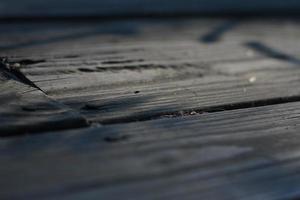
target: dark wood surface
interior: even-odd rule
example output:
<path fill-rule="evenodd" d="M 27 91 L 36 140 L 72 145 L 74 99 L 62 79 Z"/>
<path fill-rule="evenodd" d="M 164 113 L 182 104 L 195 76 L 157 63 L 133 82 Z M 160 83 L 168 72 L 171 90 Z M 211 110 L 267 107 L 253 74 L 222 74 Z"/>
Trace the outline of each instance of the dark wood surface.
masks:
<path fill-rule="evenodd" d="M 300 65 L 299 20 L 294 18 L 243 19 L 233 18 L 200 18 L 196 19 L 146 19 L 82 22 L 62 21 L 2 23 L 0 27 L 0 55 L 8 58 L 0 69 L 1 124 L 0 155 L 0 199 L 237 199 L 282 199 L 299 197 L 300 185 L 299 169 Z"/>
<path fill-rule="evenodd" d="M 0 129 L 0 136 L 11 136 L 19 134 L 27 134 L 44 131 L 66 129 L 74 127 L 82 127 L 87 126 L 86 120 L 77 113 L 66 106 L 47 97 L 43 92 L 29 84 L 25 84 L 22 79 L 10 70 L 11 66 L 3 61 L 0 65 L 0 105 L 1 103 L 0 118 L 1 122 Z"/>
<path fill-rule="evenodd" d="M 205 199 L 209 198 L 234 199 L 273 199 L 298 196 L 300 184 L 299 179 L 299 110 L 300 104 L 296 102 L 286 104 L 244 109 L 176 118 L 156 120 L 76 130 L 72 131 L 51 133 L 15 139 L 5 139 L 0 141 L 0 160 L 6 165 L 1 165 L 0 174 L 1 196 L 5 199 L 31 198 L 70 199 L 120 199 L 120 197 L 127 199 L 178 199 Z"/>

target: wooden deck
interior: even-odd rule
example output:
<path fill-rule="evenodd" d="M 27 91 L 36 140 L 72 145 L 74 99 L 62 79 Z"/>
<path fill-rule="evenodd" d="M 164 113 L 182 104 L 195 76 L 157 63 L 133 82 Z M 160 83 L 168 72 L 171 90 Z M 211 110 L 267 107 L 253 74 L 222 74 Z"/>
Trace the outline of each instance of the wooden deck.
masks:
<path fill-rule="evenodd" d="M 34 12 L 28 20 L 12 19 L 8 22 L 0 20 L 0 105 L 0 199 L 167 199 L 291 199 L 300 197 L 300 84 L 300 18 L 223 18 L 166 18 L 162 17 L 152 18 L 108 19 L 104 20 L 84 18 L 80 21 L 39 18 L 36 22 L 33 18 L 39 14 Z M 7 1 L 3 8 L 13 1 Z"/>

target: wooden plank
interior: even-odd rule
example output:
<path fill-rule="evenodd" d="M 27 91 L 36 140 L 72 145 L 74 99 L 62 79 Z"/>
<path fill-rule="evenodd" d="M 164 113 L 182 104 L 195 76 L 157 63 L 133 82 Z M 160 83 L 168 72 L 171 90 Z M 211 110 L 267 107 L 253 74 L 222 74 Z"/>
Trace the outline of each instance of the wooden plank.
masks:
<path fill-rule="evenodd" d="M 49 98 L 38 89 L 29 84 L 25 84 L 18 75 L 14 74 L 9 70 L 10 66 L 1 59 L 0 68 L 0 89 L 1 87 L 0 96 L 0 118 L 1 122 L 0 127 L 0 136 L 8 136 L 20 134 L 25 134 L 45 131 L 65 129 L 73 127 L 83 127 L 87 125 L 86 120 L 76 112 L 72 111 L 65 106 Z"/>
<path fill-rule="evenodd" d="M 257 0 L 238 0 L 233 2 L 229 0 L 217 1 L 219 0 L 145 0 L 141 1 L 133 0 L 104 0 L 100 1 L 90 0 L 52 0 L 43 3 L 37 0 L 27 0 L 26 2 L 15 0 L 2 0 L 0 4 L 0 17 L 31 16 L 89 16 L 94 15 L 98 16 L 143 15 L 149 16 L 158 15 L 163 16 L 183 14 L 189 15 L 196 14 L 220 14 L 229 13 L 238 14 L 245 13 L 257 14 L 282 13 L 290 12 L 290 14 L 299 10 L 300 6 L 299 1 L 295 0 L 265 0 L 261 1 Z"/>
<path fill-rule="evenodd" d="M 57 88 L 59 100 L 64 103 L 79 111 L 89 119 L 95 121 L 102 123 L 114 123 L 155 118 L 164 115 L 178 115 L 191 112 L 201 113 L 219 107 L 221 110 L 223 106 L 239 104 L 251 104 L 255 105 L 256 102 L 264 102 L 267 104 L 275 99 L 282 99 L 282 101 L 297 98 L 300 92 L 298 79 L 299 73 L 293 71 L 288 73 L 278 73 L 267 76 L 266 73 L 260 74 L 255 73 L 256 83 L 251 83 L 247 77 L 243 79 L 239 78 L 216 76 L 213 77 L 209 76 L 199 79 L 190 79 L 182 81 L 173 81 L 165 83 L 143 84 L 136 86 L 131 86 L 108 89 L 102 88 L 98 86 L 91 87 L 91 86 L 80 89 L 75 88 L 82 86 L 74 82 L 68 84 L 74 87 L 67 90 L 60 90 Z"/>
<path fill-rule="evenodd" d="M 213 108 L 231 105 L 268 102 L 298 98 L 300 89 L 298 81 L 299 73 L 299 46 L 298 37 L 300 33 L 298 20 L 270 20 L 204 19 L 202 20 L 184 20 L 180 21 L 164 20 L 152 21 L 146 20 L 109 22 L 101 25 L 95 23 L 89 24 L 68 24 L 50 25 L 46 31 L 37 24 L 32 26 L 34 31 L 30 32 L 31 37 L 42 35 L 50 38 L 54 35 L 63 33 L 67 36 L 49 43 L 34 43 L 28 46 L 16 45 L 14 50 L 17 54 L 13 59 L 22 62 L 30 62 L 20 69 L 27 77 L 52 97 L 63 102 L 87 116 L 90 120 L 102 123 L 107 123 L 155 118 L 165 114 L 169 115 L 188 112 L 201 112 Z M 12 34 L 2 37 L 9 42 L 15 42 L 14 38 L 28 38 L 20 35 L 19 30 L 12 30 Z M 71 30 L 82 34 L 73 37 L 68 35 Z M 85 34 L 88 30 L 97 30 L 93 35 Z M 123 30 L 131 30 L 128 34 L 124 34 Z M 12 49 L 7 48 L 4 52 L 9 53 Z M 218 31 L 229 26 L 228 30 Z M 281 35 L 285 35 L 284 41 Z"/>
<path fill-rule="evenodd" d="M 5 139 L 0 141 L 0 156 L 1 162 L 6 164 L 0 166 L 0 194 L 3 199 L 17 199 L 22 198 L 39 199 L 43 198 L 52 199 L 117 199 L 121 197 L 127 199 L 183 199 L 220 199 L 255 199 L 296 198 L 299 194 L 299 115 L 300 102 L 228 111 L 192 116 L 92 128 L 70 131 L 63 133 L 52 133 L 21 138 Z"/>

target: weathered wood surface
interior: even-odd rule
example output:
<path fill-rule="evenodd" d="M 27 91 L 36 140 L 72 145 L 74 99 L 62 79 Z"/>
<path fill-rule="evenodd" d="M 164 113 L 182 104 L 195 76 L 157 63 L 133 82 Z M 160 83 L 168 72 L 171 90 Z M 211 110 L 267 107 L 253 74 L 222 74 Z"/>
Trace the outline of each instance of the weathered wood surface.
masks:
<path fill-rule="evenodd" d="M 229 105 L 249 104 L 257 102 L 265 104 L 282 99 L 286 101 L 298 99 L 300 94 L 299 79 L 300 71 L 299 48 L 300 44 L 297 39 L 300 34 L 298 20 L 240 20 L 236 19 L 218 20 L 206 20 L 158 21 L 140 20 L 88 25 L 84 24 L 55 25 L 51 24 L 46 31 L 37 24 L 28 24 L 34 30 L 31 38 L 40 35 L 46 36 L 45 43 L 34 42 L 23 45 L 14 45 L 15 40 L 8 39 L 12 49 L 7 48 L 8 53 L 13 50 L 19 56 L 11 59 L 19 60 L 31 58 L 33 63 L 20 69 L 25 75 L 49 95 L 79 111 L 89 119 L 102 123 L 107 123 L 155 118 L 159 116 L 203 111 L 225 107 Z M 51 42 L 50 38 L 57 34 L 63 33 L 67 35 L 72 29 L 72 34 Z M 91 35 L 84 33 L 88 30 L 98 30 Z M 82 34 L 77 37 L 74 29 Z M 12 33 L 10 37 L 18 37 Z M 284 41 L 280 39 L 285 35 Z"/>
<path fill-rule="evenodd" d="M 43 101 L 52 102 L 56 106 L 63 107 L 73 117 L 53 115 L 52 107 L 45 115 L 38 114 L 26 115 L 30 126 L 37 127 L 48 118 L 57 120 L 78 118 L 82 120 L 81 116 L 94 122 L 92 127 L 66 131 L 44 130 L 39 134 L 16 138 L 1 138 L 0 143 L 0 163 L 6 163 L 0 166 L 0 199 L 117 199 L 121 197 L 125 199 L 272 199 L 295 198 L 299 196 L 299 130 L 300 92 L 299 43 L 300 27 L 297 19 L 240 20 L 236 19 L 193 19 L 187 20 L 141 20 L 82 23 L 69 22 L 25 23 L 2 24 L 0 35 L 0 55 L 9 57 L 11 61 L 21 64 L 20 72 L 44 92 L 37 90 L 28 96 L 30 105 L 41 97 Z M 7 112 L 11 114 L 27 100 L 23 95 Z M 28 85 L 17 82 L 21 91 Z M 76 128 L 76 119 L 68 129 Z M 24 127 L 13 126 L 18 131 Z M 7 80 L 3 79 L 3 85 L 7 84 Z"/>
<path fill-rule="evenodd" d="M 46 96 L 38 89 L 30 85 L 26 84 L 6 68 L 5 64 L 1 62 L 0 65 L 0 122 L 1 120 L 0 129 L 0 136 L 10 136 L 18 134 L 28 134 L 32 133 L 52 130 L 67 129 L 73 127 L 80 127 L 87 126 L 86 120 L 76 112 L 72 111 L 66 106 L 51 99 Z"/>
<path fill-rule="evenodd" d="M 292 12 L 297 13 L 300 8 L 300 4 L 298 0 L 237 0 L 233 1 L 229 0 L 160 0 L 103 0 L 99 1 L 95 0 L 53 0 L 49 1 L 31 0 L 20 1 L 18 0 L 2 0 L 0 3 L 0 17 L 33 16 L 37 17 L 44 16 L 96 16 L 106 16 L 110 17 L 114 16 L 151 15 L 149 16 L 157 15 L 163 16 L 168 15 L 176 15 L 185 14 L 189 15 L 194 14 L 217 14 L 232 13 L 238 14 L 247 13 L 264 14 L 285 12 L 291 14 Z"/>
<path fill-rule="evenodd" d="M 0 141 L 0 162 L 6 164 L 0 165 L 0 192 L 2 199 L 117 199 L 121 197 L 125 199 L 251 199 L 279 199 L 296 197 L 299 193 L 300 182 L 299 171 L 299 131 L 300 103 L 292 103 L 206 114 L 179 118 L 155 120 L 118 125 L 113 125 L 66 132 L 60 132 L 30 136 L 22 138 L 4 139 Z"/>

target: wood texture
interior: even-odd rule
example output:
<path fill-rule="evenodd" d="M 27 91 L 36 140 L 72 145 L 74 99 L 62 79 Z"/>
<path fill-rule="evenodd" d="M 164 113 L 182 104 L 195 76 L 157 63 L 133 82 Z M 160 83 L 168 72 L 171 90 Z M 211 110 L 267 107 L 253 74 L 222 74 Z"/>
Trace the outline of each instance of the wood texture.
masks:
<path fill-rule="evenodd" d="M 65 132 L 31 136 L 21 138 L 0 140 L 0 161 L 7 164 L 0 166 L 0 192 L 3 199 L 17 199 L 22 198 L 39 199 L 43 198 L 52 199 L 117 199 L 121 197 L 125 199 L 208 199 L 279 199 L 296 197 L 299 193 L 299 119 L 299 109 L 300 103 L 292 103 L 207 114 L 178 118 L 157 120 L 119 125 L 106 126 Z"/>
<path fill-rule="evenodd" d="M 0 108 L 0 118 L 1 122 L 0 127 L 0 136 L 8 136 L 38 132 L 53 130 L 66 129 L 73 127 L 82 127 L 87 125 L 85 119 L 78 114 L 62 104 L 58 103 L 44 95 L 41 91 L 34 87 L 24 84 L 18 77 L 6 70 L 4 64 L 0 62 Z"/>
<path fill-rule="evenodd" d="M 42 133 L 18 138 L 1 138 L 0 145 L 0 178 L 0 199 L 193 199 L 287 199 L 299 197 L 300 178 L 299 171 L 300 62 L 299 39 L 300 31 L 298 19 L 228 19 L 150 20 L 135 20 L 80 22 L 62 21 L 46 22 L 2 23 L 0 27 L 0 55 L 8 57 L 13 64 L 20 67 L 19 71 L 28 82 L 1 76 L 1 102 L 0 116 L 7 125 L 5 130 Z M 83 122 L 82 115 L 91 122 L 90 127 L 75 129 Z M 58 125 L 72 130 L 52 130 Z M 31 109 L 40 103 L 44 106 L 39 110 Z M 30 82 L 40 89 L 29 87 Z M 34 90 L 27 92 L 27 87 Z"/>
<path fill-rule="evenodd" d="M 25 75 L 49 95 L 79 111 L 92 121 L 107 123 L 155 118 L 159 116 L 190 112 L 201 112 L 212 108 L 240 104 L 246 104 L 258 102 L 269 102 L 280 99 L 288 101 L 299 97 L 299 43 L 297 39 L 300 34 L 298 20 L 241 20 L 235 19 L 215 20 L 200 20 L 165 21 L 145 20 L 114 22 L 101 25 L 93 23 L 89 26 L 85 24 L 50 25 L 47 31 L 35 24 L 30 25 L 37 28 L 31 37 L 42 35 L 47 38 L 62 32 L 67 35 L 71 28 L 74 36 L 64 37 L 60 40 L 39 45 L 38 41 L 26 46 L 15 46 L 14 52 L 18 52 L 18 57 L 12 58 L 16 61 L 31 58 L 32 62 L 20 69 Z M 85 35 L 86 30 L 97 30 L 93 35 Z M 83 33 L 77 37 L 73 30 Z M 13 33 L 11 38 L 18 37 Z M 16 41 L 8 38 L 8 42 Z M 281 40 L 283 34 L 285 39 Z"/>

